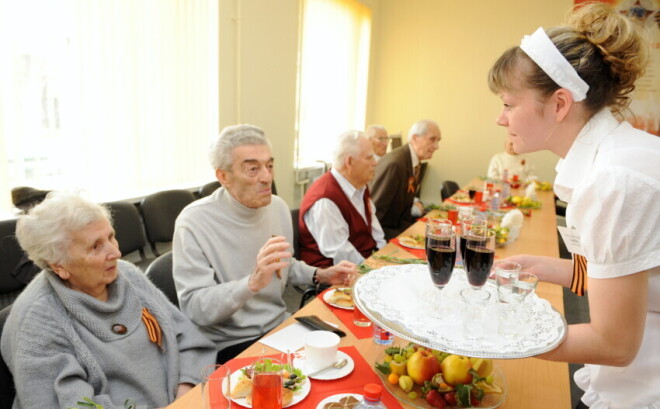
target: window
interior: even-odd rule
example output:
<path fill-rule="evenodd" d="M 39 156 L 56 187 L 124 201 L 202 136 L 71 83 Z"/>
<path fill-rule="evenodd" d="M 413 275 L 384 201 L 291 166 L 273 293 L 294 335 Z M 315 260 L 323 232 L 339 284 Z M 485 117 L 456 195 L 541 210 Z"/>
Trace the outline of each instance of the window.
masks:
<path fill-rule="evenodd" d="M 10 208 L 8 191 L 13 187 L 26 185 L 42 189 L 72 189 L 85 191 L 92 200 L 104 201 L 139 196 L 167 187 L 199 184 L 212 177 L 212 171 L 206 160 L 209 138 L 217 133 L 218 121 L 217 57 L 218 53 L 218 2 L 203 0 L 147 0 L 97 1 L 75 0 L 0 0 L 0 168 L 1 208 Z"/>
<path fill-rule="evenodd" d="M 313 165 L 319 160 L 331 163 L 336 137 L 341 133 L 350 129 L 364 130 L 365 123 L 371 25 L 371 10 L 358 0 L 304 0 L 303 7 L 301 54 L 299 76 L 298 131 L 296 158 L 296 167 L 301 168 Z"/>

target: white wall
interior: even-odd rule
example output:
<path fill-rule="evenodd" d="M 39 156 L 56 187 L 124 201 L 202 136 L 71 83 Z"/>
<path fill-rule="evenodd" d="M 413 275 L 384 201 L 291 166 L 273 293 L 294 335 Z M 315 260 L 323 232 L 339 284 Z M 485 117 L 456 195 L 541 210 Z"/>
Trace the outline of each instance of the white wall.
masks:
<path fill-rule="evenodd" d="M 300 5 L 298 0 L 220 0 L 220 70 L 219 77 L 220 99 L 220 129 L 228 125 L 247 123 L 262 127 L 272 142 L 275 161 L 275 181 L 278 193 L 289 205 L 297 207 L 293 202 L 293 170 L 296 112 L 296 92 L 298 41 Z M 215 177 L 209 169 L 210 178 Z"/>

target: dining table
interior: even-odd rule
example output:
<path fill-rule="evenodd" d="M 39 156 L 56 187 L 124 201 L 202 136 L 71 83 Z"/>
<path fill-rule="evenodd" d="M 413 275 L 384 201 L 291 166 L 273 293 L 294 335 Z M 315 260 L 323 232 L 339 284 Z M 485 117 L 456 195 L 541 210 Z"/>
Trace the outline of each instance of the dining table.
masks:
<path fill-rule="evenodd" d="M 503 373 L 507 388 L 506 398 L 499 407 L 503 409 L 567 409 L 571 406 L 568 364 L 530 357 L 517 359 L 495 359 L 495 365 Z M 500 259 L 517 254 L 529 254 L 558 257 L 559 252 L 555 208 L 555 198 L 552 191 L 536 191 L 541 207 L 530 211 L 528 216 L 524 217 L 524 224 L 517 239 L 503 247 L 496 249 L 496 258 Z M 295 317 L 315 315 L 325 321 L 335 324 L 347 334 L 340 340 L 340 347 L 354 347 L 375 373 L 374 365 L 385 347 L 375 343 L 371 337 L 357 337 L 354 333 L 356 327 L 351 322 L 345 323 L 338 319 L 332 307 L 323 301 L 321 297 L 317 297 L 310 302 L 267 334 L 265 336 L 275 333 L 295 323 Z M 393 264 L 376 256 L 389 256 L 399 258 L 418 258 L 416 255 L 391 241 L 364 262 L 370 267 L 375 269 Z M 548 301 L 563 316 L 563 292 L 560 286 L 548 283 L 539 283 L 535 294 Z M 172 409 L 201 408 L 201 389 L 199 385 L 167 407 Z M 280 354 L 280 352 L 257 341 L 237 356 L 239 358 L 257 357 L 270 354 Z M 421 219 L 404 231 L 399 237 L 406 235 L 424 235 L 425 219 Z M 290 407 L 295 408 L 316 408 L 319 402 L 306 399 Z M 446 217 L 445 211 L 436 209 L 424 217 Z M 479 178 L 474 178 L 467 186 L 482 186 L 485 182 Z M 465 188 L 455 193 L 453 197 L 463 196 L 468 193 Z M 523 195 L 525 190 L 511 190 L 511 194 Z M 416 407 L 404 402 L 400 402 L 401 407 L 408 408 Z M 317 381 L 312 380 L 312 389 Z M 450 198 L 444 203 L 452 203 Z"/>

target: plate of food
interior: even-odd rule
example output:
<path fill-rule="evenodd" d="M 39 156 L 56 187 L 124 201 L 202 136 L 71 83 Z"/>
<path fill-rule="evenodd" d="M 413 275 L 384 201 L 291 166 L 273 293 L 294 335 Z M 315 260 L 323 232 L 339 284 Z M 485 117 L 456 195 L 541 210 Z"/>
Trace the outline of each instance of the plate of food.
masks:
<path fill-rule="evenodd" d="M 290 365 L 283 365 L 282 374 L 282 407 L 285 408 L 296 404 L 303 400 L 309 393 L 311 389 L 311 384 L 307 378 L 300 369 L 291 367 Z M 233 372 L 230 376 L 230 382 L 231 388 L 230 397 L 233 402 L 244 407 L 251 408 L 252 379 L 251 378 L 251 366 L 247 366 Z"/>
<path fill-rule="evenodd" d="M 425 237 L 422 235 L 409 235 L 407 236 L 403 236 L 398 239 L 400 244 L 404 247 L 423 250 L 425 249 Z"/>
<path fill-rule="evenodd" d="M 354 305 L 352 297 L 352 289 L 348 287 L 342 288 L 331 289 L 324 293 L 323 300 L 328 304 L 334 307 L 342 309 L 352 310 L 354 309 Z"/>
<path fill-rule="evenodd" d="M 495 365 L 492 359 L 482 358 L 471 358 L 447 353 L 420 346 L 412 343 L 389 347 L 382 351 L 376 360 L 375 367 L 385 386 L 391 394 L 401 401 L 421 409 L 470 407 L 482 409 L 494 409 L 501 405 L 506 398 L 507 388 L 503 374 Z"/>
<path fill-rule="evenodd" d="M 343 393 L 330 396 L 324 399 L 317 405 L 316 409 L 352 409 L 356 407 L 362 400 L 363 396 L 359 394 Z"/>

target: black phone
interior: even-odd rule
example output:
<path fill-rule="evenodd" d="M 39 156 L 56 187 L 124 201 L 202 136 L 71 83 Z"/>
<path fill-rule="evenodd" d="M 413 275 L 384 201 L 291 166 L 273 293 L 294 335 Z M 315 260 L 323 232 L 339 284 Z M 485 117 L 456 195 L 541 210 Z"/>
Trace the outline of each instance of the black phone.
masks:
<path fill-rule="evenodd" d="M 306 316 L 295 317 L 295 319 L 304 325 L 311 329 L 316 330 L 323 330 L 332 332 L 336 334 L 341 337 L 347 336 L 345 332 L 337 328 L 330 325 L 318 317 L 314 315 Z"/>

